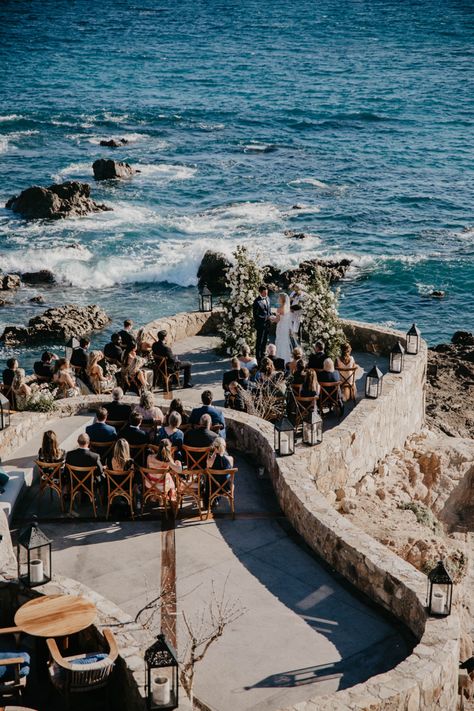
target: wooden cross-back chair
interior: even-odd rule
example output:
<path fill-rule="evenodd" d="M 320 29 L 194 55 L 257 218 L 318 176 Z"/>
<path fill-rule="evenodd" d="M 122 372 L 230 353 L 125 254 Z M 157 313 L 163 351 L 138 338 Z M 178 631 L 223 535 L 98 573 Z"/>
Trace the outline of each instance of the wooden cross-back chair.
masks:
<path fill-rule="evenodd" d="M 150 452 L 157 453 L 159 450 L 159 445 L 153 444 L 149 444 L 147 447 Z M 176 446 L 172 446 L 171 449 L 171 454 L 173 458 L 175 457 L 178 451 L 178 447 Z"/>
<path fill-rule="evenodd" d="M 111 506 L 115 498 L 121 497 L 125 499 L 129 506 L 132 519 L 134 519 L 133 485 L 134 481 L 134 468 L 127 470 L 114 470 L 106 468 L 104 471 L 107 484 L 107 505 L 106 518 L 108 519 Z"/>
<path fill-rule="evenodd" d="M 154 377 L 154 386 L 160 385 L 160 381 L 163 385 L 163 390 L 168 392 L 171 388 L 170 387 L 174 381 L 177 388 L 181 387 L 180 373 L 179 369 L 170 371 L 168 368 L 168 362 L 165 356 L 161 358 L 156 357 L 153 365 Z"/>
<path fill-rule="evenodd" d="M 203 517 L 202 501 L 204 490 L 206 483 L 203 473 L 200 469 L 187 469 L 179 473 L 174 475 L 177 495 L 177 499 L 176 506 L 177 510 L 181 509 L 185 498 L 189 497 L 196 503 L 201 521 Z"/>
<path fill-rule="evenodd" d="M 120 431 L 124 429 L 124 428 L 127 424 L 127 421 L 119 420 L 116 421 L 107 419 L 107 424 L 113 427 L 115 427 L 117 434 L 118 437 L 120 432 Z"/>
<path fill-rule="evenodd" d="M 342 392 L 348 389 L 349 395 L 348 399 L 352 400 L 355 404 L 356 400 L 356 375 L 358 368 L 356 364 L 353 368 L 336 368 L 340 375 L 340 380 L 339 384 Z"/>
<path fill-rule="evenodd" d="M 146 504 L 150 501 L 154 503 L 158 502 L 163 508 L 167 518 L 169 501 L 168 494 L 166 491 L 166 474 L 171 473 L 168 467 L 160 470 L 146 467 L 139 467 L 142 480 L 142 511 Z"/>
<path fill-rule="evenodd" d="M 188 469 L 203 471 L 207 469 L 207 458 L 210 451 L 210 447 L 194 447 L 183 445 L 183 451 L 185 459 L 185 463 Z"/>
<path fill-rule="evenodd" d="M 70 514 L 72 511 L 75 498 L 78 494 L 83 494 L 89 499 L 92 504 L 95 518 L 97 514 L 95 498 L 97 492 L 95 486 L 95 479 L 96 467 L 79 467 L 66 464 L 66 470 L 69 474 L 70 478 Z"/>
<path fill-rule="evenodd" d="M 64 462 L 58 462 L 50 463 L 39 460 L 35 460 L 35 463 L 38 468 L 39 476 L 39 493 L 41 497 L 45 490 L 49 490 L 51 499 L 52 501 L 54 491 L 58 496 L 60 504 L 61 512 L 63 512 L 64 508 L 61 481 L 61 473 L 64 466 Z"/>
<path fill-rule="evenodd" d="M 291 386 L 293 392 L 296 398 L 297 398 L 301 395 L 300 394 L 302 388 L 302 384 L 294 384 L 294 382 Z"/>
<path fill-rule="evenodd" d="M 136 465 L 140 466 L 143 464 L 146 450 L 151 446 L 147 443 L 141 444 L 129 444 L 130 454 Z"/>
<path fill-rule="evenodd" d="M 207 483 L 209 495 L 209 501 L 206 519 L 210 515 L 213 502 L 220 497 L 226 498 L 229 502 L 233 521 L 235 518 L 235 513 L 234 494 L 235 488 L 234 479 L 238 469 L 236 468 L 221 470 L 207 469 L 206 473 L 207 477 Z"/>
<path fill-rule="evenodd" d="M 116 440 L 110 442 L 100 442 L 90 441 L 90 450 L 95 453 L 99 454 L 102 464 L 106 464 L 110 458 L 116 443 Z"/>
<path fill-rule="evenodd" d="M 310 397 L 296 397 L 296 411 L 295 426 L 296 430 L 303 427 L 303 423 L 305 419 L 309 418 L 314 409 L 318 399 L 315 395 Z"/>
<path fill-rule="evenodd" d="M 340 382 L 319 382 L 320 388 L 320 392 L 318 402 L 319 409 L 321 416 L 324 416 L 324 408 L 326 408 L 330 411 L 334 410 L 339 417 L 341 417 L 343 413 L 343 406 L 341 405 L 340 386 Z"/>

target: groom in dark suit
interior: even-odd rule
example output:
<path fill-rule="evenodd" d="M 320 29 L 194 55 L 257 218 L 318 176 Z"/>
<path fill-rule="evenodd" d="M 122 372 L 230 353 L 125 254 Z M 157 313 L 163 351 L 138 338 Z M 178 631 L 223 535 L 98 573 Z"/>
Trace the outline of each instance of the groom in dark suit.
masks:
<path fill-rule="evenodd" d="M 268 297 L 268 290 L 265 284 L 259 287 L 259 295 L 255 300 L 253 304 L 253 314 L 256 331 L 256 358 L 259 364 L 265 354 L 266 344 L 267 344 L 271 313 L 270 304 Z"/>

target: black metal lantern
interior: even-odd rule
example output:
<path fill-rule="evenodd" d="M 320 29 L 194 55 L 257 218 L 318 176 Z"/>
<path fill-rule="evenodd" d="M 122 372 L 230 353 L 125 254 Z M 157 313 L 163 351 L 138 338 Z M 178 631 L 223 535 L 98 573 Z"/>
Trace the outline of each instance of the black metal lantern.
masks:
<path fill-rule="evenodd" d="M 73 336 L 67 342 L 65 346 L 65 356 L 66 360 L 70 361 L 72 356 L 73 351 L 80 346 L 80 342 L 77 338 Z"/>
<path fill-rule="evenodd" d="M 10 425 L 10 403 L 7 397 L 2 393 L 0 393 L 0 430 L 4 429 Z"/>
<path fill-rule="evenodd" d="M 415 323 L 414 322 L 406 335 L 406 353 L 410 355 L 414 355 L 418 354 L 420 345 L 420 332 Z"/>
<path fill-rule="evenodd" d="M 382 393 L 383 374 L 375 364 L 374 367 L 367 373 L 366 381 L 365 394 L 367 398 L 375 399 L 379 397 Z"/>
<path fill-rule="evenodd" d="M 398 340 L 390 352 L 389 364 L 389 368 L 390 372 L 395 373 L 401 373 L 403 369 L 404 362 L 404 358 L 405 350 Z"/>
<path fill-rule="evenodd" d="M 439 616 L 447 616 L 451 613 L 453 586 L 453 582 L 442 561 L 439 561 L 434 569 L 428 575 L 427 607 L 430 615 Z"/>
<path fill-rule="evenodd" d="M 154 644 L 147 649 L 145 653 L 146 675 L 146 688 L 147 708 L 151 711 L 162 709 L 176 709 L 179 705 L 178 664 L 176 652 L 163 634 L 159 634 Z"/>
<path fill-rule="evenodd" d="M 323 421 L 317 410 L 312 410 L 310 415 L 307 419 L 303 421 L 303 432 L 302 437 L 303 443 L 310 446 L 314 446 L 321 443 L 323 438 Z"/>
<path fill-rule="evenodd" d="M 202 312 L 213 312 L 213 297 L 211 292 L 205 284 L 203 288 L 199 294 L 199 310 Z"/>
<path fill-rule="evenodd" d="M 277 454 L 281 456 L 293 455 L 295 451 L 295 429 L 293 425 L 287 417 L 283 417 L 282 419 L 275 423 L 274 430 L 274 447 Z"/>
<path fill-rule="evenodd" d="M 35 522 L 19 532 L 17 543 L 18 579 L 28 587 L 33 587 L 45 584 L 51 580 L 52 573 L 51 556 L 52 542 L 41 530 Z"/>

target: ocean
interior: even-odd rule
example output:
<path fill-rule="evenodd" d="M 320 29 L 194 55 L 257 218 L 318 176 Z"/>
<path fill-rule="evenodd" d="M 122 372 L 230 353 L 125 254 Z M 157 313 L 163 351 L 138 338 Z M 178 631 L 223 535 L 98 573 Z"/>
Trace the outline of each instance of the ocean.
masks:
<path fill-rule="evenodd" d="M 455 329 L 474 329 L 474 5 L 455 0 L 361 0 L 288 2 L 283 0 L 180 0 L 175 3 L 145 0 L 1 0 L 0 11 L 0 204 L 30 185 L 73 179 L 92 183 L 93 198 L 114 208 L 112 212 L 53 222 L 28 222 L 0 208 L 0 271 L 20 271 L 50 268 L 58 284 L 44 292 L 47 306 L 68 302 L 97 303 L 106 309 L 117 324 L 126 316 L 140 323 L 196 305 L 196 270 L 206 249 L 230 252 L 238 244 L 247 244 L 266 263 L 289 266 L 312 257 L 352 258 L 352 266 L 341 286 L 341 315 L 406 329 L 415 320 L 430 344 L 449 339 Z M 101 156 L 127 161 L 142 172 L 127 181 L 95 184 L 91 163 Z M 21 289 L 14 305 L 0 308 L 0 332 L 6 324 L 23 323 L 40 309 L 27 301 L 37 290 Z M 130 143 L 116 150 L 99 147 L 100 139 L 125 137 Z M 284 233 L 290 229 L 307 234 L 304 240 L 290 240 Z M 447 292 L 442 300 L 428 296 L 433 289 Z M 21 353 L 24 364 L 38 352 Z M 1 351 L 2 362 L 12 352 Z"/>

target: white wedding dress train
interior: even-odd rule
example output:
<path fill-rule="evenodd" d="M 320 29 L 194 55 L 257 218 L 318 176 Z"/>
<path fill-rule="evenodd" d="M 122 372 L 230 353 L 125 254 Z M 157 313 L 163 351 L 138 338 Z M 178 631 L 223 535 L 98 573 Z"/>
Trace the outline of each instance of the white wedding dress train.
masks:
<path fill-rule="evenodd" d="M 279 315 L 279 320 L 276 326 L 276 340 L 275 344 L 277 353 L 277 357 L 283 359 L 285 364 L 292 359 L 291 331 L 292 321 L 292 312 Z"/>

